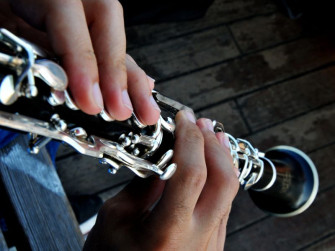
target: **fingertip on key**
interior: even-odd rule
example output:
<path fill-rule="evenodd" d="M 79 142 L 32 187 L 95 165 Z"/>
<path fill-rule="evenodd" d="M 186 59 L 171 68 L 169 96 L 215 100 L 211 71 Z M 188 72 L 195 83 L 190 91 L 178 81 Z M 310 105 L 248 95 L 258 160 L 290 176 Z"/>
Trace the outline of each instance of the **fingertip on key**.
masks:
<path fill-rule="evenodd" d="M 155 110 L 159 111 L 160 114 L 161 110 L 157 103 L 153 97 L 152 94 L 149 99 L 150 102 L 152 106 Z"/>
<path fill-rule="evenodd" d="M 186 110 L 181 110 L 180 112 L 184 118 L 185 118 L 189 121 L 193 123 L 196 123 L 196 119 L 194 113 L 192 111 Z"/>

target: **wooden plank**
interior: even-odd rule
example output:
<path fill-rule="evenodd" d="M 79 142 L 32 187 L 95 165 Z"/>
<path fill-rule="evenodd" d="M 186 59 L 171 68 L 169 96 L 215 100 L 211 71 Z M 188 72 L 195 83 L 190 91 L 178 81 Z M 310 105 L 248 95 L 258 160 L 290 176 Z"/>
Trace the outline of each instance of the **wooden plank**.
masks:
<path fill-rule="evenodd" d="M 56 172 L 45 148 L 37 155 L 32 155 L 27 152 L 28 140 L 27 136 L 21 135 L 8 145 L 0 150 L 0 171 L 2 179 L 17 215 L 19 221 L 26 235 L 32 250 L 81 250 L 83 244 L 83 240 L 75 218 Z"/>
<path fill-rule="evenodd" d="M 236 105 L 234 102 L 227 102 L 205 110 L 196 114 L 199 117 L 204 117 L 212 119 L 220 122 L 223 123 L 226 131 L 227 132 L 238 137 L 242 135 L 248 134 L 248 130 L 244 122 L 241 118 L 240 114 Z"/>
<path fill-rule="evenodd" d="M 257 147 L 262 150 L 278 145 L 288 145 L 297 147 L 306 152 L 309 152 L 332 143 L 335 142 L 335 104 L 333 104 L 306 114 L 297 118 L 259 132 L 247 138 Z"/>
<path fill-rule="evenodd" d="M 277 8 L 273 1 L 267 0 L 216 0 L 210 7 L 204 17 L 196 20 L 181 22 L 175 22 L 155 24 L 147 24 L 129 27 L 126 30 L 128 48 L 132 48 L 147 44 L 159 43 L 168 39 L 180 36 L 211 27 L 216 26 L 219 24 L 226 23 L 245 18 L 255 15 L 272 12 L 277 9 Z"/>
<path fill-rule="evenodd" d="M 313 205 L 304 213 L 294 217 L 288 218 L 278 218 L 272 217 L 244 229 L 227 237 L 225 248 L 225 250 L 279 250 L 296 250 L 324 236 L 332 231 L 335 224 L 335 218 L 332 212 L 335 212 L 335 201 L 328 198 L 335 197 L 335 187 L 318 195 L 317 199 Z"/>
<path fill-rule="evenodd" d="M 94 194 L 106 189 L 114 187 L 119 185 L 134 177 L 134 174 L 126 168 L 121 168 L 117 174 L 113 175 L 107 172 L 108 167 L 99 163 L 98 159 L 97 159 L 79 154 L 74 155 L 69 157 L 61 160 L 57 162 L 57 171 L 60 178 L 62 182 L 64 188 L 68 195 L 85 195 Z"/>
<path fill-rule="evenodd" d="M 217 66 L 202 70 L 155 85 L 157 89 L 166 95 L 174 98 L 195 109 L 197 109 L 217 103 L 223 100 L 245 94 L 251 92 L 280 81 L 305 73 L 321 66 L 335 61 L 335 46 L 326 38 L 305 38 L 254 54 L 243 57 L 221 64 Z"/>
<path fill-rule="evenodd" d="M 252 224 L 268 216 L 268 215 L 258 208 L 252 201 L 247 191 L 240 189 L 236 197 L 233 202 L 231 210 L 227 227 L 227 234 L 228 236 L 251 224 Z"/>
<path fill-rule="evenodd" d="M 303 250 L 308 251 L 325 251 L 334 250 L 335 244 L 335 235 L 333 232 L 331 235 L 326 238 L 322 239 L 322 241 L 315 243 L 315 244 L 305 248 L 303 248 Z"/>
<path fill-rule="evenodd" d="M 260 16 L 234 23 L 230 27 L 231 30 L 240 49 L 245 53 L 257 50 L 295 39 L 301 36 L 303 32 L 303 28 L 301 24 L 295 20 L 290 19 L 286 16 L 279 12 Z"/>
<path fill-rule="evenodd" d="M 330 145 L 330 146 L 318 150 L 309 154 L 309 156 L 315 164 L 318 171 L 320 183 L 319 186 L 319 190 L 322 191 L 331 187 L 334 186 L 335 182 L 334 180 L 335 174 L 335 168 L 331 168 L 335 165 L 335 159 L 333 158 L 335 151 L 335 145 Z M 333 213 L 335 212 L 330 212 Z"/>
<path fill-rule="evenodd" d="M 151 76 L 157 80 L 182 74 L 220 61 L 238 56 L 239 52 L 235 45 L 230 33 L 225 26 L 223 26 L 185 36 L 172 40 L 164 41 L 160 43 L 139 48 L 131 52 L 130 53 L 141 67 Z"/>
<path fill-rule="evenodd" d="M 329 68 L 308 74 L 296 79 L 291 80 L 284 83 L 267 88 L 238 99 L 239 106 L 244 114 L 247 121 L 252 130 L 257 130 L 290 118 L 335 101 L 335 67 L 329 67 Z"/>

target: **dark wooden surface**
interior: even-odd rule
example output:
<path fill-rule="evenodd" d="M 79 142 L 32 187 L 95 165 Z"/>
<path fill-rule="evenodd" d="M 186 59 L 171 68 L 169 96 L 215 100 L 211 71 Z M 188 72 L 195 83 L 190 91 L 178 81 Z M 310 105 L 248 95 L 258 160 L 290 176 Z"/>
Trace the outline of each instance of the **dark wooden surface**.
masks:
<path fill-rule="evenodd" d="M 198 116 L 204 116 L 224 122 L 227 131 L 237 137 L 245 137 L 261 150 L 280 144 L 290 145 L 299 148 L 308 153 L 316 165 L 320 176 L 320 189 L 316 200 L 309 210 L 299 216 L 285 219 L 272 217 L 264 213 L 254 206 L 246 192 L 240 191 L 235 200 L 230 216 L 225 250 L 335 250 L 335 168 L 335 161 L 333 157 L 335 153 L 335 43 L 332 34 L 322 32 L 301 22 L 288 19 L 277 8 L 272 0 L 216 0 L 204 18 L 187 22 L 135 26 L 127 29 L 129 54 L 133 56 L 149 75 L 156 79 L 156 89 L 195 109 Z M 105 199 L 113 195 L 116 187 L 125 183 L 129 178 L 129 172 L 125 171 L 115 176 L 107 175 L 105 167 L 99 167 L 96 161 L 79 155 L 64 146 L 59 152 L 57 160 L 58 172 L 68 194 L 99 194 Z"/>
<path fill-rule="evenodd" d="M 28 141 L 28 137 L 21 135 L 5 147 L 0 150 L 0 164 L 1 202 L 0 211 L 6 216 L 0 220 L 3 228 L 6 224 L 7 231 L 13 239 L 12 244 L 19 250 L 81 250 L 84 241 L 76 220 L 61 183 L 54 167 L 45 148 L 37 155 L 32 155 L 27 152 Z M 2 233 L 0 233 L 0 251 L 4 245 Z"/>

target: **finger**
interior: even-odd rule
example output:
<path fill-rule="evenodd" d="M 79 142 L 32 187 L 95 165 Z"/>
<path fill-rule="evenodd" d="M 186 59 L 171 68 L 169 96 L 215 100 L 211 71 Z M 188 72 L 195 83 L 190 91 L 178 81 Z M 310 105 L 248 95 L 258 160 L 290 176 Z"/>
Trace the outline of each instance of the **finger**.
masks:
<path fill-rule="evenodd" d="M 227 217 L 223 217 L 219 225 L 219 227 L 217 233 L 217 241 L 218 249 L 216 250 L 223 250 L 224 245 L 226 237 L 227 224 L 228 220 L 228 214 Z M 229 214 L 231 210 L 231 206 L 230 205 L 228 212 L 229 210 Z"/>
<path fill-rule="evenodd" d="M 164 188 L 165 182 L 154 176 L 147 179 L 140 178 L 136 177 L 119 193 L 113 198 L 106 202 L 106 203 L 109 208 L 116 204 L 118 208 L 116 208 L 120 217 L 125 218 L 132 219 L 136 218 L 141 217 L 154 205 L 161 195 Z"/>
<path fill-rule="evenodd" d="M 127 55 L 126 65 L 127 63 L 128 88 L 132 102 L 134 106 L 136 115 L 140 120 L 143 124 L 150 125 L 156 124 L 160 115 L 160 109 L 153 97 L 152 94 L 151 82 L 149 78 L 141 68 L 129 58 L 131 57 Z"/>
<path fill-rule="evenodd" d="M 224 245 L 226 237 L 226 229 L 228 217 L 223 217 L 218 223 L 216 227 L 214 229 L 210 234 L 210 238 L 208 243 L 207 250 L 224 250 Z"/>
<path fill-rule="evenodd" d="M 81 1 L 73 0 L 68 1 L 50 1 L 45 13 L 45 23 L 47 32 L 50 39 L 52 48 L 57 55 L 60 56 L 64 67 L 69 77 L 69 87 L 72 95 L 78 107 L 85 112 L 91 114 L 95 114 L 99 112 L 103 109 L 103 102 L 100 88 L 98 83 L 99 81 L 97 64 L 90 38 L 83 7 Z"/>
<path fill-rule="evenodd" d="M 90 28 L 91 36 L 99 67 L 100 85 L 103 95 L 106 109 L 112 117 L 118 120 L 125 120 L 131 116 L 133 108 L 127 88 L 127 72 L 125 60 L 126 60 L 126 42 L 122 7 L 118 0 L 85 0 L 83 2 Z"/>
<path fill-rule="evenodd" d="M 147 75 L 147 77 L 149 84 L 150 89 L 153 90 L 155 85 L 155 79 L 154 79 L 151 77 Z M 135 64 L 136 65 L 137 65 L 136 61 L 128 54 L 126 56 L 126 62 L 129 61 Z"/>
<path fill-rule="evenodd" d="M 176 133 L 174 161 L 178 165 L 176 172 L 173 177 L 169 180 L 167 182 L 161 199 L 149 218 L 149 225 L 154 229 L 159 229 L 161 225 L 164 225 L 165 233 L 173 233 L 182 227 L 185 228 L 191 221 L 195 205 L 198 199 L 206 179 L 206 169 L 204 155 L 204 144 L 202 135 L 199 129 L 195 124 L 195 120 L 194 115 L 189 112 L 181 111 L 176 115 Z"/>
<path fill-rule="evenodd" d="M 229 209 L 239 187 L 239 183 L 233 168 L 232 158 L 227 148 L 226 149 L 220 144 L 213 131 L 213 125 L 211 121 L 207 119 L 198 120 L 197 125 L 200 127 L 204 137 L 205 143 L 205 156 L 208 174 L 205 186 L 200 197 L 195 210 L 198 220 L 210 227 L 217 225 L 217 220 L 229 215 Z"/>
<path fill-rule="evenodd" d="M 150 89 L 153 90 L 155 86 L 155 79 L 151 78 L 153 77 L 147 76 L 149 84 Z"/>
<path fill-rule="evenodd" d="M 228 135 L 222 132 L 218 132 L 217 134 L 216 132 L 216 137 L 219 141 L 224 150 L 227 154 L 231 155 L 229 139 Z M 239 177 L 240 173 L 240 172 L 236 166 L 234 165 L 233 164 L 233 169 L 237 177 Z"/>

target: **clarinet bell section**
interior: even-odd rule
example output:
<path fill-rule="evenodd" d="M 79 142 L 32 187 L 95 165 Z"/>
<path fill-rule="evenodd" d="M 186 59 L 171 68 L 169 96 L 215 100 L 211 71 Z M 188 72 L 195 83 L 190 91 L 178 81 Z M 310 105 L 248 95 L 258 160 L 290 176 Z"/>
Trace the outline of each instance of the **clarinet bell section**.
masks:
<path fill-rule="evenodd" d="M 192 109 L 155 91 L 151 93 L 162 111 L 161 115 L 156 125 L 150 126 L 143 125 L 134 113 L 130 119 L 123 121 L 114 121 L 104 113 L 94 116 L 83 113 L 76 106 L 66 89 L 67 85 L 67 76 L 61 66 L 39 48 L 3 29 L 0 29 L 0 45 L 7 47 L 5 51 L 0 51 L 0 85 L 0 126 L 29 133 L 31 138 L 29 147 L 32 154 L 38 153 L 38 149 L 51 139 L 63 141 L 84 155 L 95 158 L 108 167 L 109 173 L 116 174 L 120 168 L 128 168 L 140 177 L 145 178 L 155 174 L 163 180 L 169 179 L 178 168 L 176 164 L 172 163 L 175 125 L 174 118 L 178 111 L 185 109 Z M 228 134 L 233 162 L 240 172 L 239 179 L 242 188 L 248 191 L 255 204 L 261 209 L 273 215 L 284 217 L 293 216 L 303 212 L 311 205 L 316 196 L 318 188 L 318 175 L 314 164 L 306 154 L 295 148 L 288 146 L 279 146 L 271 148 L 264 153 L 260 152 L 244 139 L 237 139 Z M 223 124 L 213 121 L 215 132 L 224 132 Z"/>
<path fill-rule="evenodd" d="M 278 146 L 271 148 L 265 152 L 265 157 L 269 159 L 273 166 L 269 168 L 269 163 L 265 164 L 263 176 L 258 184 L 256 184 L 249 190 L 249 194 L 254 203 L 261 209 L 275 216 L 282 217 L 288 217 L 297 215 L 305 211 L 312 203 L 315 199 L 318 191 L 319 183 L 317 170 L 311 159 L 303 152 L 296 148 L 289 146 Z M 269 182 L 265 189 L 264 186 L 269 180 L 273 180 L 273 182 Z"/>
<path fill-rule="evenodd" d="M 290 146 L 278 146 L 270 148 L 264 153 L 260 152 L 247 141 L 243 139 L 236 139 L 232 136 L 228 134 L 230 145 L 231 153 L 235 167 L 240 171 L 239 180 L 241 187 L 249 192 L 251 198 L 258 207 L 269 214 L 280 217 L 288 217 L 297 215 L 305 211 L 312 203 L 316 197 L 319 185 L 317 169 L 312 161 L 305 153 L 298 149 Z M 215 132 L 224 131 L 223 124 L 213 121 Z"/>

